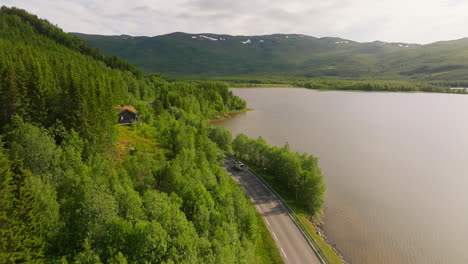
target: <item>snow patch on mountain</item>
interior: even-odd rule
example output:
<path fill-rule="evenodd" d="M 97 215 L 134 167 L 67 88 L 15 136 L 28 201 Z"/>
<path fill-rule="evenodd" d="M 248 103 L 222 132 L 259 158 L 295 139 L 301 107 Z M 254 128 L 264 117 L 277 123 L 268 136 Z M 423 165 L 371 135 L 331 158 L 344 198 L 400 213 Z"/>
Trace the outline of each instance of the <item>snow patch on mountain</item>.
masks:
<path fill-rule="evenodd" d="M 214 41 L 218 41 L 218 39 L 210 37 L 204 35 L 200 35 L 200 37 L 210 40 Z"/>
<path fill-rule="evenodd" d="M 251 40 L 249 39 L 245 40 L 247 41 L 242 41 L 242 44 L 250 44 L 251 42 Z"/>

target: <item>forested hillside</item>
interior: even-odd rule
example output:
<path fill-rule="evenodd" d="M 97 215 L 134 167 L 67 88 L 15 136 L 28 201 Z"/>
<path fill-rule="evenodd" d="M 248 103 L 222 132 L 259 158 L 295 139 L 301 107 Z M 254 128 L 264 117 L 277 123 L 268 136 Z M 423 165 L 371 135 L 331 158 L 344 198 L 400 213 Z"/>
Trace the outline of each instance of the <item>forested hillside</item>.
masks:
<path fill-rule="evenodd" d="M 277 76 L 302 78 L 307 77 L 324 77 L 425 80 L 468 80 L 468 39 L 440 42 L 424 45 L 401 43 L 389 43 L 379 41 L 364 43 L 338 38 L 319 38 L 295 34 L 280 34 L 260 36 L 233 36 L 229 35 L 173 33 L 154 37 L 112 36 L 91 35 L 71 33 L 107 54 L 121 56 L 149 73 L 155 72 L 174 75 L 237 76 L 251 76 L 264 77 Z"/>
<path fill-rule="evenodd" d="M 110 59 L 47 22 L 21 10 L 2 7 L 0 14 L 0 132 L 0 263 L 282 263 L 281 258 L 263 222 L 241 189 L 234 183 L 221 166 L 224 157 L 220 148 L 230 151 L 231 135 L 223 129 L 207 126 L 203 120 L 226 115 L 228 111 L 245 109 L 245 102 L 231 93 L 224 83 L 168 83 L 156 75 L 143 78 L 137 69 L 123 61 Z M 118 126 L 115 108 L 117 104 L 133 105 L 138 109 L 140 122 L 129 127 Z"/>

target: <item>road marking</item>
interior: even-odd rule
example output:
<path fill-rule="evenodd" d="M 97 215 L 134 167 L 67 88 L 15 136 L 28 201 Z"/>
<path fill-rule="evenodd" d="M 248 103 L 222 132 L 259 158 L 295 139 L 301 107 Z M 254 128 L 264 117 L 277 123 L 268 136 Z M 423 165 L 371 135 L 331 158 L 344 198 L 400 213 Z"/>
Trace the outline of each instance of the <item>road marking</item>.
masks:
<path fill-rule="evenodd" d="M 303 231 L 297 226 L 297 224 L 286 208 L 286 206 L 280 198 L 276 196 L 270 188 L 264 184 L 254 173 L 247 171 L 243 172 L 236 172 L 235 174 L 239 173 L 241 175 L 235 175 L 231 174 L 232 178 L 238 183 L 239 187 L 243 188 L 246 194 L 258 211 L 262 214 L 263 218 L 269 227 L 270 231 L 273 235 L 278 244 L 280 242 L 267 219 L 263 216 L 262 211 L 259 206 L 256 202 L 257 200 L 262 201 L 263 197 L 270 199 L 271 196 L 272 200 L 282 207 L 282 214 L 286 214 L 292 223 L 296 225 L 296 226 L 305 238 Z M 249 185 L 254 189 L 252 189 L 254 193 L 262 190 L 262 188 L 257 183 L 261 183 L 265 188 L 268 193 L 267 195 L 264 195 L 253 197 L 252 194 L 243 184 Z M 249 184 L 249 180 L 246 180 L 246 182 L 240 181 L 245 176 L 255 177 L 254 178 L 257 182 L 256 186 L 252 187 L 252 183 Z M 285 259 L 289 259 L 285 252 L 283 248 L 278 245 Z M 313 246 L 307 241 L 309 246 L 313 250 L 315 254 L 318 254 Z M 321 260 L 320 263 L 324 263 Z M 268 212 L 269 208 L 266 209 Z"/>
<path fill-rule="evenodd" d="M 286 259 L 287 258 L 288 258 L 286 254 L 283 249 L 284 248 L 280 248 L 282 252 Z"/>
<path fill-rule="evenodd" d="M 276 240 L 278 240 L 278 239 L 274 231 L 272 231 L 273 234 Z"/>

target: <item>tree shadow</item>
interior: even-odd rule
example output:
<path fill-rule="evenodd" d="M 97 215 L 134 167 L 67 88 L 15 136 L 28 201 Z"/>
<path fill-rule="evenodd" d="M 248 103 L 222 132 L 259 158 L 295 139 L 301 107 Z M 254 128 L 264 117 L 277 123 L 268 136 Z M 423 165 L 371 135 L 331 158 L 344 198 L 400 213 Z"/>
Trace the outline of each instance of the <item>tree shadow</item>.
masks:
<path fill-rule="evenodd" d="M 270 196 L 271 197 L 268 197 L 257 199 L 254 200 L 254 204 L 257 205 L 270 203 L 274 202 L 275 204 L 273 208 L 269 208 L 268 210 L 262 209 L 261 215 L 264 216 L 270 216 L 275 215 L 286 214 L 286 211 L 282 205 L 277 202 L 277 200 Z"/>

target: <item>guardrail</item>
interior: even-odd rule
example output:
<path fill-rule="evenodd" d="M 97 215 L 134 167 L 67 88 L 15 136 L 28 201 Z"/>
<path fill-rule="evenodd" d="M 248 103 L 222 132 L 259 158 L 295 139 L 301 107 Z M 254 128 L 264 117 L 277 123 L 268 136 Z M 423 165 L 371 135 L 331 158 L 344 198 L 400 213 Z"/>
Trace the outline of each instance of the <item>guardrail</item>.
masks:
<path fill-rule="evenodd" d="M 302 223 L 301 221 L 292 209 L 285 203 L 283 199 L 262 177 L 258 175 L 244 164 L 244 165 L 258 180 L 262 182 L 277 199 L 287 211 L 289 216 L 301 232 L 311 248 L 312 248 L 320 260 L 322 264 L 332 264 L 328 259 L 315 240 L 307 229 Z M 235 161 L 233 157 L 228 154 L 227 156 Z"/>

